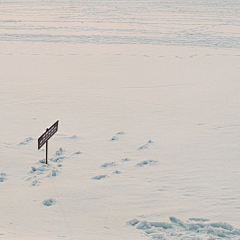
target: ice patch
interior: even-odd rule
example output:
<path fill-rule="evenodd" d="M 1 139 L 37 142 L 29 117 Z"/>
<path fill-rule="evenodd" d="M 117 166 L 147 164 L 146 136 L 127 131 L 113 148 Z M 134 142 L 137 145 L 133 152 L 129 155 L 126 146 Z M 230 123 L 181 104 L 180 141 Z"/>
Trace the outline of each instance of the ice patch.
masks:
<path fill-rule="evenodd" d="M 43 205 L 47 206 L 51 206 L 55 204 L 56 204 L 56 200 L 51 198 L 49 199 L 47 199 L 42 202 L 43 204 Z"/>
<path fill-rule="evenodd" d="M 186 222 L 183 221 L 174 217 L 170 217 L 171 223 L 161 222 L 156 222 L 140 221 L 136 218 L 126 223 L 131 226 L 136 227 L 136 229 L 141 230 L 151 239 L 164 239 L 168 240 L 183 239 L 191 240 L 193 239 L 197 240 L 204 239 L 221 239 L 219 238 L 239 240 L 240 233 L 240 229 L 236 229 L 231 225 L 227 223 L 221 223 L 223 222 L 215 223 L 208 223 L 208 219 L 196 218 L 191 218 Z"/>
<path fill-rule="evenodd" d="M 137 150 L 141 150 L 146 149 L 150 146 L 149 145 L 153 143 L 152 139 L 151 141 L 150 139 L 147 143 L 137 148 Z"/>
<path fill-rule="evenodd" d="M 157 162 L 156 160 L 147 160 L 143 161 L 135 165 L 139 167 L 147 165 L 151 165 Z"/>
<path fill-rule="evenodd" d="M 99 175 L 91 178 L 95 180 L 99 180 L 109 177 L 106 175 Z"/>

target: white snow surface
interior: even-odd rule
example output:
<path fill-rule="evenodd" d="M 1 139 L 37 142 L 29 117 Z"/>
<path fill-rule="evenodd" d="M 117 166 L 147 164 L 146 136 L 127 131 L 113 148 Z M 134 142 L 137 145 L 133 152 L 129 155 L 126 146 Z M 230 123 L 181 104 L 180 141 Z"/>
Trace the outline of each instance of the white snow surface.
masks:
<path fill-rule="evenodd" d="M 0 3 L 0 101 L 1 123 L 0 146 L 0 185 L 1 197 L 0 240 L 38 240 L 73 239 L 86 240 L 219 239 L 240 239 L 240 93 L 240 20 L 239 16 L 240 2 L 235 0 L 227 1 L 216 0 L 206 1 L 193 0 L 151 1 L 120 0 L 66 1 L 5 0 Z M 37 145 L 38 137 L 58 119 L 60 129 L 49 141 L 49 165 L 45 164 L 45 145 L 38 152 Z"/>

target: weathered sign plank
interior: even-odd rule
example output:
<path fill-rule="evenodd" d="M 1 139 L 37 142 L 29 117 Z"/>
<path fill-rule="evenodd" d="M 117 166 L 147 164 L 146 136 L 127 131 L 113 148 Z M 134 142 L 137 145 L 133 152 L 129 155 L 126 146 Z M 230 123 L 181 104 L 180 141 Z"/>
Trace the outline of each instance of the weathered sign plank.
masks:
<path fill-rule="evenodd" d="M 58 124 L 59 120 L 55 122 L 50 128 L 46 130 L 46 132 L 41 135 L 38 139 L 38 151 L 53 135 L 57 132 L 58 128 Z"/>

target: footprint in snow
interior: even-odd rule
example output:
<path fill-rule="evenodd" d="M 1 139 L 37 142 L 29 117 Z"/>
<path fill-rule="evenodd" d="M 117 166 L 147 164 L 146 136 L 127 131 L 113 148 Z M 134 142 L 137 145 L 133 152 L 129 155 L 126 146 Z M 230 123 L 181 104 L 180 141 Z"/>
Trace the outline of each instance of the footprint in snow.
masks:
<path fill-rule="evenodd" d="M 74 135 L 69 138 L 71 139 L 77 139 L 79 137 L 75 135 Z"/>
<path fill-rule="evenodd" d="M 7 180 L 6 175 L 7 177 L 6 173 L 1 173 L 0 176 L 0 182 L 3 182 Z"/>
<path fill-rule="evenodd" d="M 39 186 L 41 182 L 41 180 L 47 177 L 54 177 L 58 176 L 60 172 L 63 165 L 60 163 L 67 157 L 61 156 L 65 150 L 64 151 L 61 147 L 57 152 L 56 150 L 56 157 L 49 159 L 49 163 L 47 164 L 44 162 L 47 160 L 43 159 L 39 160 L 38 165 L 38 166 L 35 166 L 31 167 L 31 169 L 28 174 L 32 175 L 25 180 L 27 181 L 31 181 L 30 187 L 31 186 Z M 39 163 L 40 164 L 42 165 L 39 166 Z"/>
<path fill-rule="evenodd" d="M 47 176 L 50 177 L 54 177 L 58 175 L 59 173 L 58 169 L 53 169 L 49 175 Z"/>
<path fill-rule="evenodd" d="M 3 182 L 7 179 L 5 178 L 0 177 L 0 182 Z"/>
<path fill-rule="evenodd" d="M 150 146 L 149 145 L 153 143 L 152 139 L 151 141 L 150 139 L 147 143 L 137 148 L 137 150 L 141 150 L 146 149 Z"/>
<path fill-rule="evenodd" d="M 118 140 L 119 136 L 120 135 L 124 135 L 125 134 L 124 131 L 121 131 L 119 132 L 110 139 L 110 141 L 113 141 Z"/>
<path fill-rule="evenodd" d="M 60 149 L 56 151 L 55 155 L 58 156 L 63 155 L 65 151 L 64 149 L 60 148 L 58 148 Z"/>
<path fill-rule="evenodd" d="M 111 141 L 113 141 L 118 140 L 118 136 L 113 136 L 111 139 Z"/>
<path fill-rule="evenodd" d="M 46 206 L 51 206 L 55 204 L 56 204 L 56 200 L 52 198 L 48 199 L 47 199 L 42 202 L 43 205 Z"/>
<path fill-rule="evenodd" d="M 74 153 L 72 154 L 74 155 L 78 155 L 83 153 L 79 151 L 78 151 Z"/>
<path fill-rule="evenodd" d="M 138 167 L 140 167 L 148 165 L 152 165 L 158 161 L 155 160 L 145 160 L 135 165 Z"/>
<path fill-rule="evenodd" d="M 63 158 L 64 159 L 66 158 L 62 156 L 63 157 L 51 158 L 50 161 L 55 162 L 62 162 Z"/>
<path fill-rule="evenodd" d="M 100 168 L 105 168 L 113 166 L 116 166 L 117 165 L 116 162 L 108 162 L 110 163 L 105 163 L 100 166 Z"/>
<path fill-rule="evenodd" d="M 35 180 L 33 180 L 31 184 L 33 186 L 39 186 L 40 185 L 40 181 L 37 179 Z"/>
<path fill-rule="evenodd" d="M 30 142 L 34 140 L 32 137 L 29 137 L 23 140 L 23 141 L 18 144 L 20 145 L 26 145 L 30 143 Z"/>
<path fill-rule="evenodd" d="M 46 163 L 46 159 L 43 159 L 39 160 L 39 162 L 43 164 Z"/>
<path fill-rule="evenodd" d="M 129 158 L 125 158 L 120 160 L 122 162 L 127 162 L 131 160 Z"/>
<path fill-rule="evenodd" d="M 106 175 L 99 175 L 91 178 L 95 180 L 99 180 L 109 177 Z"/>
<path fill-rule="evenodd" d="M 29 173 L 31 173 L 29 174 L 33 173 L 37 175 L 43 174 L 44 172 L 49 171 L 49 166 L 45 164 L 46 165 L 43 165 L 39 167 L 32 167 L 32 168 Z"/>

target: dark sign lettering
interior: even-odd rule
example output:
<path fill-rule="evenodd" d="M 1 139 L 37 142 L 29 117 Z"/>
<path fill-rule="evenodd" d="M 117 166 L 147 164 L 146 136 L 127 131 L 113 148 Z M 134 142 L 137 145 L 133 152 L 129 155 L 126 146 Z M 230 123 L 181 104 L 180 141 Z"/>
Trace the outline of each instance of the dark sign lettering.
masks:
<path fill-rule="evenodd" d="M 57 121 L 57 122 L 53 124 L 50 128 L 46 130 L 46 132 L 41 135 L 38 140 L 38 151 L 53 135 L 57 132 L 58 128 L 58 122 L 60 121 Z"/>

